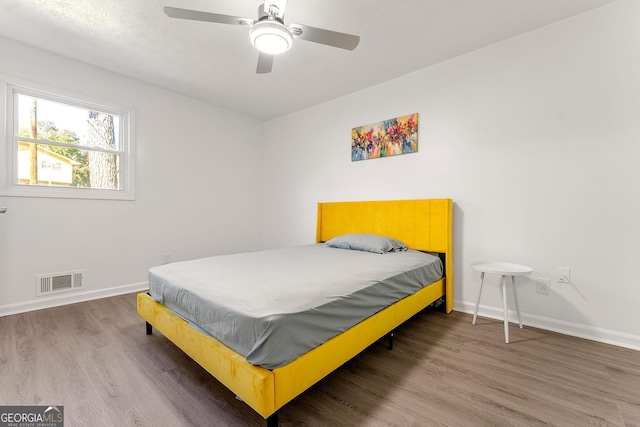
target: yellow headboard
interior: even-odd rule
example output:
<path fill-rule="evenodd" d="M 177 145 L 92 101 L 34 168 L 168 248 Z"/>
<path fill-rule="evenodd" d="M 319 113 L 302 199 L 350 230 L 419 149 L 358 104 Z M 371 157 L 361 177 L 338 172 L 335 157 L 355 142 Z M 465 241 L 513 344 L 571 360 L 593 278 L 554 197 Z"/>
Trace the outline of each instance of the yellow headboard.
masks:
<path fill-rule="evenodd" d="M 420 199 L 418 200 L 368 201 L 354 202 L 330 202 L 318 204 L 317 228 L 316 243 L 324 242 L 336 236 L 349 233 L 372 233 L 395 238 L 403 242 L 412 249 L 445 254 L 446 296 L 446 311 L 450 312 L 453 307 L 453 208 L 451 199 Z"/>

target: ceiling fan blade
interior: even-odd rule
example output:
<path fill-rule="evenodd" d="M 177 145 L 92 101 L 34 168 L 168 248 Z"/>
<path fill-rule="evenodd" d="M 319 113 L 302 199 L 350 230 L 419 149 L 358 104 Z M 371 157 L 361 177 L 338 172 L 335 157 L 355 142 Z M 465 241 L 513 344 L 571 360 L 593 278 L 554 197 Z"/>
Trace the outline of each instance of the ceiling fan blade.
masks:
<path fill-rule="evenodd" d="M 264 74 L 272 72 L 272 68 L 274 56 L 261 52 L 259 54 L 257 68 L 256 73 L 260 74 Z"/>
<path fill-rule="evenodd" d="M 360 40 L 359 36 L 309 26 L 301 24 L 291 24 L 290 27 L 294 35 L 301 39 L 317 43 L 323 44 L 348 50 L 352 50 L 356 48 Z"/>
<path fill-rule="evenodd" d="M 200 21 L 217 23 L 249 26 L 254 22 L 251 19 L 233 16 L 193 10 L 177 8 L 166 6 L 164 8 L 165 14 L 170 17 L 175 18 Z"/>

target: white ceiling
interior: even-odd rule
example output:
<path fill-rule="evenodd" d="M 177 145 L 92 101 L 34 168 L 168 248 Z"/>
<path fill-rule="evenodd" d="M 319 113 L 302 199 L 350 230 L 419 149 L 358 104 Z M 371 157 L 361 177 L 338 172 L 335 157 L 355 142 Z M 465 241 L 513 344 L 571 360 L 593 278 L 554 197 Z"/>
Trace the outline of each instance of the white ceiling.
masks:
<path fill-rule="evenodd" d="M 353 52 L 296 39 L 291 50 L 276 58 L 271 74 L 255 74 L 258 53 L 250 44 L 246 27 L 172 19 L 163 14 L 164 5 L 253 18 L 257 18 L 258 0 L 0 0 L 0 35 L 151 83 L 246 115 L 265 120 L 316 105 L 381 83 L 434 64 L 606 4 L 614 0 L 287 0 L 285 23 L 293 22 L 360 35 L 360 44 Z"/>

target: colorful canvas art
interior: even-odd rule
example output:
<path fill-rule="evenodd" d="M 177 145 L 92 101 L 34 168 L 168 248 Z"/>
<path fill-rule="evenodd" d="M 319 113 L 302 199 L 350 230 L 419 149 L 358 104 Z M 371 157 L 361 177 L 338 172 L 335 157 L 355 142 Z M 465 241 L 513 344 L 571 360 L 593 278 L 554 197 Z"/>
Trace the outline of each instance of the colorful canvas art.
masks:
<path fill-rule="evenodd" d="M 418 113 L 417 113 L 354 128 L 352 130 L 351 153 L 352 161 L 356 161 L 375 158 L 384 157 L 417 152 L 418 148 Z"/>

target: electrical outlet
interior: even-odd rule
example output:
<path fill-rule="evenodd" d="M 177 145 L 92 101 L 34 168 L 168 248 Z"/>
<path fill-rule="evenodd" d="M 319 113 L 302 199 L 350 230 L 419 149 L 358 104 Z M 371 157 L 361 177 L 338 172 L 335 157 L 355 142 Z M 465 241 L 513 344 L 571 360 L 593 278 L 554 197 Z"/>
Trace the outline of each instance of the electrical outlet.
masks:
<path fill-rule="evenodd" d="M 171 255 L 169 254 L 164 254 L 163 257 L 162 262 L 163 264 L 167 264 L 171 263 Z"/>
<path fill-rule="evenodd" d="M 550 294 L 551 283 L 551 279 L 539 277 L 536 280 L 536 289 L 537 293 L 548 295 Z"/>
<path fill-rule="evenodd" d="M 558 282 L 561 283 L 571 283 L 571 269 L 568 267 L 558 267 Z"/>

